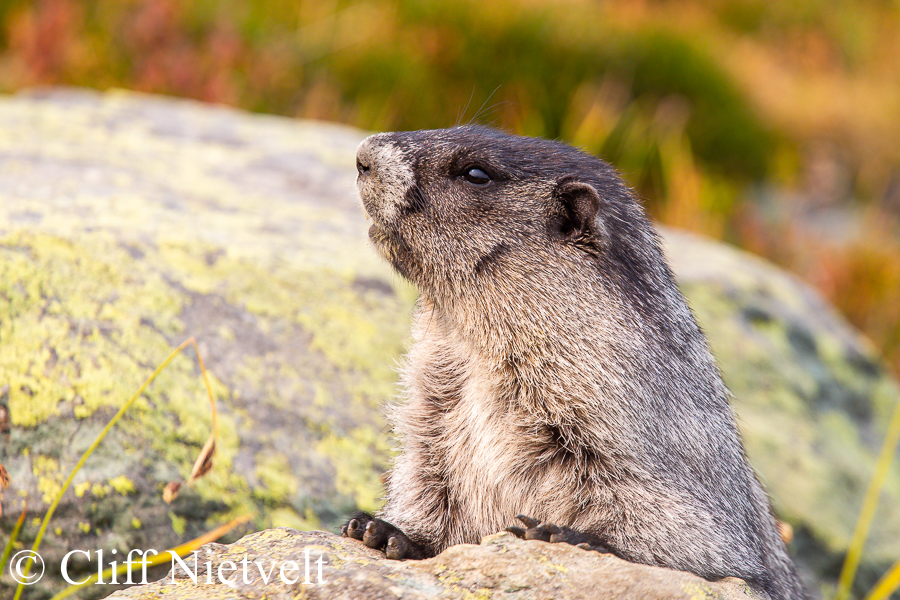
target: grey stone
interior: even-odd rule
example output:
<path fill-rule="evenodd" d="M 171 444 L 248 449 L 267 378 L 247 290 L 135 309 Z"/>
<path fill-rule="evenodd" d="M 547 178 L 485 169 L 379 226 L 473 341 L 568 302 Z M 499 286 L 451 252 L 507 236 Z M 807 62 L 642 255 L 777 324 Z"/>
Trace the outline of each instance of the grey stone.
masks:
<path fill-rule="evenodd" d="M 229 598 L 283 600 L 298 598 L 360 600 L 450 598 L 509 600 L 564 600 L 673 599 L 765 600 L 764 595 L 751 589 L 741 579 L 731 578 L 711 583 L 692 574 L 626 562 L 611 555 L 583 550 L 570 545 L 520 540 L 505 532 L 486 537 L 479 545 L 457 545 L 431 559 L 419 561 L 392 561 L 356 541 L 317 531 L 302 533 L 288 528 L 253 533 L 230 545 L 209 544 L 201 549 L 194 561 L 187 561 L 188 571 L 179 565 L 160 581 L 113 594 L 111 598 L 142 600 Z M 221 571 L 228 583 L 220 581 L 220 566 L 229 561 L 234 564 Z M 299 567 L 295 572 L 289 560 Z M 322 569 L 315 563 L 322 558 Z"/>

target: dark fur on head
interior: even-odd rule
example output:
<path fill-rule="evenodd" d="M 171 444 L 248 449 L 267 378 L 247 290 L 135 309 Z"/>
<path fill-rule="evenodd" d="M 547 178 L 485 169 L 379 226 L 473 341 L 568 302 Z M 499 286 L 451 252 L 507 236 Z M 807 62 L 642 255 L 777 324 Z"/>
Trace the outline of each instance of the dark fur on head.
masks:
<path fill-rule="evenodd" d="M 379 252 L 420 290 L 411 346 L 401 375 L 407 401 L 392 408 L 391 417 L 403 447 L 390 476 L 383 517 L 431 555 L 457 543 L 477 543 L 480 538 L 515 524 L 515 515 L 525 514 L 597 536 L 607 548 L 628 560 L 689 571 L 710 579 L 736 575 L 763 589 L 774 598 L 801 598 L 803 593 L 772 516 L 767 497 L 746 460 L 722 380 L 702 334 L 673 279 L 656 234 L 635 197 L 608 164 L 568 146 L 545 140 L 510 136 L 487 128 L 469 126 L 443 130 L 380 134 L 367 138 L 358 148 L 358 186 L 365 209 L 374 222 L 369 234 Z"/>

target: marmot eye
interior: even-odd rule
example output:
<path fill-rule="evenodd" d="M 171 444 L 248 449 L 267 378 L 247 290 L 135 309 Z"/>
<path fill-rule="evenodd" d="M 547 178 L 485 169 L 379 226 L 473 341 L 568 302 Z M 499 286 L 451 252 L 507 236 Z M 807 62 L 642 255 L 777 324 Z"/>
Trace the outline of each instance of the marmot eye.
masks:
<path fill-rule="evenodd" d="M 491 180 L 489 176 L 482 170 L 476 167 L 474 167 L 467 170 L 462 176 L 467 182 L 481 186 L 488 184 Z"/>

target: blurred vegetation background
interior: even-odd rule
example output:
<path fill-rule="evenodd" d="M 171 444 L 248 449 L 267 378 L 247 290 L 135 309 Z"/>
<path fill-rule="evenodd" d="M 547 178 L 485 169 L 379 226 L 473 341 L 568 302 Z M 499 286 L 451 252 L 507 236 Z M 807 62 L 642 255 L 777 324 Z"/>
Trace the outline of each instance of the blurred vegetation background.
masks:
<path fill-rule="evenodd" d="M 613 162 L 645 200 L 649 212 L 659 221 L 725 240 L 772 259 L 814 285 L 877 344 L 900 373 L 900 0 L 804 0 L 796 3 L 755 0 L 514 0 L 490 2 L 467 0 L 316 1 L 249 0 L 0 0 L 0 92 L 58 83 L 96 88 L 120 87 L 223 103 L 261 112 L 338 121 L 375 131 L 443 127 L 472 119 L 517 133 L 563 139 Z"/>

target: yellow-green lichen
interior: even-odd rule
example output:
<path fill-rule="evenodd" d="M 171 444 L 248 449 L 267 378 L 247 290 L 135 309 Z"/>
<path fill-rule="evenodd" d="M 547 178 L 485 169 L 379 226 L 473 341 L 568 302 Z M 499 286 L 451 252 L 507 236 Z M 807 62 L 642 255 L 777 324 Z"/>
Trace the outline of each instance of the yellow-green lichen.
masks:
<path fill-rule="evenodd" d="M 172 525 L 173 531 L 180 536 L 184 535 L 186 528 L 187 522 L 186 518 L 177 515 L 169 511 L 169 515 Z"/>
<path fill-rule="evenodd" d="M 278 508 L 269 512 L 269 518 L 271 523 L 271 527 L 288 527 L 302 531 L 308 531 L 320 528 L 320 522 L 318 518 L 311 509 L 307 509 L 303 516 L 299 515 L 297 512 L 290 508 Z"/>
<path fill-rule="evenodd" d="M 59 470 L 59 464 L 57 460 L 52 458 L 40 455 L 35 455 L 32 460 L 32 473 L 37 479 L 37 486 L 38 492 L 42 494 L 42 500 L 45 504 L 49 504 L 58 494 L 62 487 L 63 474 Z"/>
<path fill-rule="evenodd" d="M 132 481 L 123 475 L 120 475 L 109 480 L 109 486 L 119 494 L 124 495 L 135 492 L 135 487 Z"/>
<path fill-rule="evenodd" d="M 92 487 L 92 482 L 86 481 L 74 485 L 73 488 L 74 493 L 77 498 L 82 498 L 87 491 Z"/>
<path fill-rule="evenodd" d="M 713 600 L 721 598 L 721 595 L 714 590 L 710 586 L 693 581 L 682 581 L 680 586 L 683 592 L 693 600 Z"/>
<path fill-rule="evenodd" d="M 377 466 L 383 463 L 388 455 L 387 443 L 379 432 L 370 427 L 359 427 L 350 431 L 347 436 L 327 435 L 315 446 L 318 453 L 329 458 L 335 469 L 335 486 L 338 492 L 352 497 L 359 508 L 366 511 L 375 511 L 380 507 L 383 490 Z"/>
<path fill-rule="evenodd" d="M 59 464 L 57 460 L 53 458 L 41 455 L 35 455 L 32 459 L 32 472 L 37 478 L 46 475 L 54 475 L 59 473 Z"/>
<path fill-rule="evenodd" d="M 537 558 L 538 562 L 546 566 L 547 568 L 552 569 L 558 572 L 564 573 L 568 573 L 568 568 L 561 564 L 552 562 L 547 556 L 542 554 Z"/>
<path fill-rule="evenodd" d="M 462 577 L 455 573 L 450 571 L 446 571 L 438 576 L 439 581 L 445 585 L 452 586 L 462 581 Z"/>
<path fill-rule="evenodd" d="M 273 451 L 266 451 L 258 454 L 256 458 L 256 475 L 262 486 L 255 489 L 253 494 L 258 498 L 275 503 L 281 503 L 297 492 L 298 482 L 292 473 L 290 465 L 286 457 Z"/>
<path fill-rule="evenodd" d="M 146 376 L 145 368 L 137 361 L 153 364 L 154 346 L 162 357 L 168 344 L 160 334 L 140 325 L 141 317 L 148 313 L 169 324 L 177 322 L 177 300 L 163 288 L 141 282 L 133 271 L 124 267 L 130 257 L 107 236 L 99 234 L 83 237 L 76 243 L 52 236 L 19 231 L 0 238 L 0 312 L 11 317 L 0 322 L 0 372 L 9 383 L 9 411 L 12 425 L 31 428 L 57 413 L 60 400 L 79 398 L 73 409 L 76 417 L 85 418 L 101 407 L 121 405 Z"/>
<path fill-rule="evenodd" d="M 489 600 L 493 597 L 491 589 L 486 588 L 479 588 L 474 591 L 462 590 L 462 594 L 461 598 L 464 600 Z"/>

